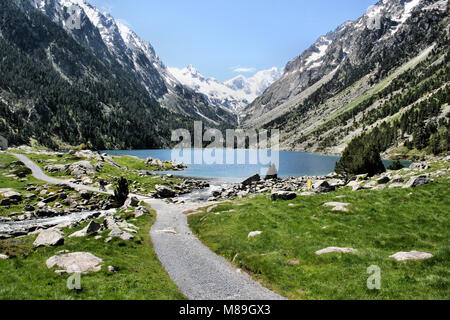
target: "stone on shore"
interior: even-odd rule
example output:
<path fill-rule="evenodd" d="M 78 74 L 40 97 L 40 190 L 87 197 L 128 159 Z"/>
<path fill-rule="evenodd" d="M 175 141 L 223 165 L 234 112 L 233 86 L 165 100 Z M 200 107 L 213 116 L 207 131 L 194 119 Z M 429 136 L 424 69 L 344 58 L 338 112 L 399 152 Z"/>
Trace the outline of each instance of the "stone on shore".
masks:
<path fill-rule="evenodd" d="M 46 262 L 47 267 L 50 268 L 57 266 L 63 269 L 67 273 L 78 273 L 97 272 L 101 270 L 100 264 L 102 264 L 103 260 L 90 253 L 86 252 L 75 252 L 62 255 L 58 255 L 50 257 Z"/>
<path fill-rule="evenodd" d="M 259 182 L 261 179 L 260 175 L 258 174 L 255 175 L 250 177 L 243 181 L 242 184 L 243 185 L 245 186 L 250 185 L 255 182 Z"/>
<path fill-rule="evenodd" d="M 91 221 L 85 228 L 70 235 L 69 238 L 78 237 L 84 237 L 88 235 L 95 234 L 100 230 L 102 226 L 98 223 L 94 221 Z"/>
<path fill-rule="evenodd" d="M 45 230 L 41 231 L 36 239 L 33 244 L 35 249 L 36 248 L 46 246 L 46 247 L 63 245 L 64 243 L 64 238 L 63 234 L 60 230 L 54 229 L 47 229 L 49 230 Z"/>
<path fill-rule="evenodd" d="M 171 198 L 176 196 L 176 192 L 170 188 L 165 186 L 160 185 L 156 185 L 155 187 L 156 191 L 155 194 L 157 198 Z"/>
<path fill-rule="evenodd" d="M 324 249 L 316 251 L 315 253 L 316 255 L 320 255 L 324 254 L 337 252 L 340 253 L 350 253 L 355 252 L 358 250 L 351 248 L 333 247 L 329 247 Z"/>
<path fill-rule="evenodd" d="M 266 174 L 265 180 L 277 179 L 278 177 L 278 171 L 275 165 L 273 163 L 268 170 Z"/>
<path fill-rule="evenodd" d="M 388 257 L 393 258 L 398 261 L 415 260 L 419 260 L 428 259 L 433 257 L 433 255 L 429 253 L 416 251 L 412 250 L 414 251 L 406 252 L 399 252 Z"/>

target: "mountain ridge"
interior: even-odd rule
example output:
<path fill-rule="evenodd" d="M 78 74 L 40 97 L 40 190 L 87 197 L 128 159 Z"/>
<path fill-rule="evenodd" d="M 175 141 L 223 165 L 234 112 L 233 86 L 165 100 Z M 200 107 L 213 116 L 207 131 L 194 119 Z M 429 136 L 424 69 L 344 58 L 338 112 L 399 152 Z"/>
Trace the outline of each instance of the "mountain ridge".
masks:
<path fill-rule="evenodd" d="M 355 110 L 355 118 L 363 119 L 368 110 L 363 110 L 361 104 L 376 96 L 384 101 L 373 101 L 380 105 L 394 97 L 391 93 L 378 96 L 390 84 L 411 69 L 422 70 L 419 64 L 423 61 L 445 62 L 439 70 L 446 72 L 445 60 L 448 55 L 448 39 L 450 31 L 448 15 L 448 1 L 410 0 L 383 0 L 368 9 L 366 13 L 357 20 L 344 23 L 336 29 L 319 38 L 314 44 L 300 55 L 287 63 L 284 74 L 259 97 L 243 111 L 241 124 L 245 128 L 280 128 L 282 135 L 282 147 L 286 149 L 339 155 L 352 139 L 367 130 L 349 120 L 347 114 Z M 426 93 L 414 83 L 409 77 L 405 89 L 413 86 Z M 403 138 L 391 142 L 402 145 L 406 143 Z M 440 79 L 442 89 L 446 88 L 445 76 Z M 393 146 L 383 146 L 382 153 Z M 366 107 L 376 111 L 377 107 L 374 105 Z M 430 77 L 422 81 L 432 81 Z M 336 119 L 341 119 L 342 123 L 337 123 Z M 383 120 L 381 114 L 377 120 Z"/>

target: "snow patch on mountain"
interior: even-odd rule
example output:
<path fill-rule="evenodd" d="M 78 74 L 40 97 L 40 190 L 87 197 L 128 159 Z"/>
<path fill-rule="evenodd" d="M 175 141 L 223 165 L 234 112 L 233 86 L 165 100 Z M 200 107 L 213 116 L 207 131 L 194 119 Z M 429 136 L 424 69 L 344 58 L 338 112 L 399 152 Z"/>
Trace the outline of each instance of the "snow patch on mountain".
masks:
<path fill-rule="evenodd" d="M 224 107 L 236 113 L 237 113 L 250 103 L 254 101 L 267 88 L 281 76 L 281 72 L 275 67 L 257 72 L 254 76 L 248 78 L 242 75 L 236 77 L 223 83 L 213 78 L 207 78 L 191 65 L 183 69 L 173 68 L 168 68 L 170 72 L 178 81 L 196 91 L 206 95 L 212 104 L 218 107 Z"/>

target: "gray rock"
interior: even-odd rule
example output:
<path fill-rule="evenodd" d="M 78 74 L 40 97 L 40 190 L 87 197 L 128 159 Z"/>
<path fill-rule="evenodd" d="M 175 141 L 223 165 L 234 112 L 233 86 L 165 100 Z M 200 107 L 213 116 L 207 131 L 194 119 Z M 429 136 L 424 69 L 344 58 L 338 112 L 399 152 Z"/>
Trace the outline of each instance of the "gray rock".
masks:
<path fill-rule="evenodd" d="M 313 189 L 318 192 L 320 193 L 324 193 L 329 192 L 335 190 L 335 188 L 329 185 L 329 183 L 325 180 L 317 180 L 313 185 Z"/>
<path fill-rule="evenodd" d="M 393 183 L 389 185 L 390 190 L 391 189 L 396 188 L 403 188 L 404 186 L 404 184 L 400 183 Z"/>
<path fill-rule="evenodd" d="M 409 180 L 409 182 L 404 185 L 403 188 L 410 188 L 419 187 L 427 184 L 432 182 L 433 180 L 424 175 L 419 176 L 413 177 Z"/>
<path fill-rule="evenodd" d="M 382 176 L 384 177 L 381 177 L 375 181 L 379 184 L 387 184 L 390 180 L 390 178 L 386 176 Z"/>
<path fill-rule="evenodd" d="M 277 179 L 278 177 L 278 171 L 275 165 L 276 164 L 272 164 L 268 170 L 266 174 L 265 180 Z"/>
<path fill-rule="evenodd" d="M 116 227 L 109 233 L 109 237 L 118 237 L 123 240 L 126 241 L 128 241 L 134 239 L 134 236 L 127 232 L 121 230 L 120 228 Z"/>
<path fill-rule="evenodd" d="M 68 167 L 68 165 L 49 165 L 45 167 L 44 166 L 44 170 L 50 173 L 60 172 L 67 171 Z"/>
<path fill-rule="evenodd" d="M 32 205 L 28 204 L 26 205 L 25 205 L 24 209 L 26 212 L 30 212 L 35 210 L 35 209 Z"/>
<path fill-rule="evenodd" d="M 136 197 L 132 196 L 133 197 L 128 197 L 123 206 L 124 208 L 133 207 L 137 207 L 139 205 L 139 201 Z"/>
<path fill-rule="evenodd" d="M 50 229 L 40 232 L 38 236 L 34 242 L 34 248 L 37 248 L 42 246 L 46 246 L 46 247 L 63 245 L 64 243 L 64 237 L 62 232 L 56 229 Z"/>
<path fill-rule="evenodd" d="M 8 200 L 17 201 L 21 201 L 22 199 L 22 195 L 20 193 L 13 191 L 8 191 L 3 193 L 2 192 L 2 196 L 8 199 Z"/>
<path fill-rule="evenodd" d="M 422 171 L 430 169 L 430 164 L 427 162 L 419 162 L 411 164 L 409 168 L 413 170 L 417 170 Z"/>
<path fill-rule="evenodd" d="M 53 256 L 46 261 L 47 268 L 53 268 L 54 266 L 58 266 L 68 273 L 73 273 L 78 272 L 82 273 L 93 272 L 97 272 L 101 270 L 100 264 L 102 264 L 103 260 L 90 253 L 86 252 L 75 252 L 62 255 Z"/>
<path fill-rule="evenodd" d="M 156 185 L 155 188 L 156 189 L 155 196 L 158 198 L 171 198 L 176 196 L 176 192 L 170 188 L 165 186 L 160 185 Z"/>
<path fill-rule="evenodd" d="M 294 192 L 284 191 L 273 191 L 271 194 L 271 199 L 274 200 L 274 201 L 279 199 L 284 200 L 292 200 L 296 198 L 297 196 L 298 195 Z"/>
<path fill-rule="evenodd" d="M 137 208 L 136 209 L 134 214 L 135 218 L 138 218 L 144 215 L 149 214 L 149 210 L 145 207 L 143 206 L 141 206 Z"/>
<path fill-rule="evenodd" d="M 341 253 L 352 253 L 357 251 L 356 249 L 350 248 L 333 247 L 329 247 L 324 249 L 323 249 L 315 252 L 316 255 L 320 255 L 330 253 L 336 252 Z"/>
<path fill-rule="evenodd" d="M 78 176 L 91 175 L 96 173 L 96 171 L 93 165 L 88 161 L 78 161 L 80 162 L 73 163 L 69 165 L 68 169 L 71 173 L 71 175 Z"/>
<path fill-rule="evenodd" d="M 82 190 L 80 193 L 81 198 L 85 200 L 90 200 L 92 196 L 92 195 L 89 191 L 85 190 Z"/>
<path fill-rule="evenodd" d="M 399 252 L 388 257 L 393 258 L 398 261 L 415 260 L 419 260 L 428 259 L 433 257 L 433 255 L 429 253 L 416 251 L 412 251 L 408 252 Z"/>
<path fill-rule="evenodd" d="M 255 175 L 250 177 L 243 181 L 242 184 L 243 186 L 247 186 L 253 184 L 255 182 L 259 182 L 261 179 L 260 175 L 258 174 Z"/>

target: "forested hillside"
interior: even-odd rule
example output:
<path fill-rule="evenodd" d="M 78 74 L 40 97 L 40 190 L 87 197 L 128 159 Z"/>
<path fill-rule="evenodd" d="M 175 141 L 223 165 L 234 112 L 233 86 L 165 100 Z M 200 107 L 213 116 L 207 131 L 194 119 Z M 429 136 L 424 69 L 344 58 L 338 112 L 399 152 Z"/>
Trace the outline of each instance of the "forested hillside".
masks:
<path fill-rule="evenodd" d="M 70 35 L 48 17 L 33 7 L 26 1 L 0 1 L 0 134 L 9 140 L 9 144 L 24 144 L 35 143 L 52 148 L 67 148 L 80 145 L 95 149 L 154 148 L 170 146 L 171 129 L 191 128 L 194 118 L 184 113 L 175 113 L 163 107 L 150 96 L 142 81 L 129 69 L 107 55 L 103 60 L 91 50 L 81 45 Z M 192 94 L 193 99 L 202 99 L 201 95 Z M 205 106 L 203 114 L 213 112 Z M 213 119 L 218 114 L 210 114 Z M 182 86 L 177 90 L 184 91 Z"/>

